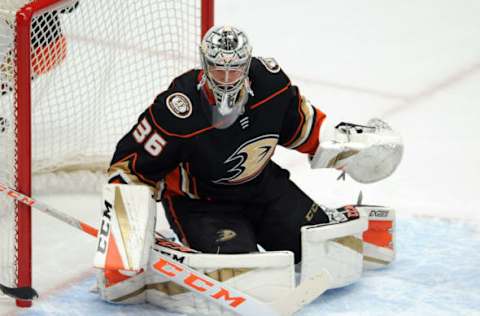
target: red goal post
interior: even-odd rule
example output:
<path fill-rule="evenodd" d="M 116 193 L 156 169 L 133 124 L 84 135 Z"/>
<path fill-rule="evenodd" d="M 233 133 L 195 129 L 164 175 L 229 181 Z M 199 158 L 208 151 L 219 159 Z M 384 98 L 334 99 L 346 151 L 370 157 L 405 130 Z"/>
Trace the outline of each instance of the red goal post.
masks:
<path fill-rule="evenodd" d="M 13 29 L 11 34 L 0 34 L 0 182 L 9 186 L 26 195 L 32 195 L 32 174 L 66 173 L 83 169 L 104 170 L 115 143 L 158 92 L 167 87 L 171 79 L 198 64 L 198 45 L 201 37 L 213 24 L 214 0 L 137 0 L 133 1 L 121 0 L 4 0 L 0 7 L 0 33 Z M 0 235 L 0 265 L 10 271 L 0 271 L 0 282 L 9 286 L 30 286 L 32 281 L 31 256 L 31 211 L 29 207 L 0 199 L 0 214 L 6 223 L 0 222 L 4 235 Z M 51 181 L 37 185 L 44 190 L 52 190 Z M 28 307 L 30 302 L 17 301 L 17 306 Z M 101 116 L 106 116 L 117 124 L 101 121 Z M 39 190 L 33 186 L 33 194 Z"/>

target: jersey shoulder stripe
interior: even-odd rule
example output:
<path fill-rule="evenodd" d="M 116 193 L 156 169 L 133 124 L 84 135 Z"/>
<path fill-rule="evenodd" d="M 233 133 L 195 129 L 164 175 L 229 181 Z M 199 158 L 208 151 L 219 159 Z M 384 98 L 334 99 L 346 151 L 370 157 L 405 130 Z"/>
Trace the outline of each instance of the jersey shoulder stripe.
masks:
<path fill-rule="evenodd" d="M 291 85 L 288 77 L 279 66 L 274 72 L 266 66 L 264 62 L 261 61 L 260 57 L 253 57 L 252 60 L 249 72 L 249 79 L 254 95 L 251 101 L 251 108 L 258 107 L 257 103 L 261 101 L 266 102 L 270 96 L 272 97 L 288 89 L 287 86 Z"/>
<path fill-rule="evenodd" d="M 249 109 L 254 109 L 269 101 L 273 98 L 289 89 L 291 85 L 289 81 L 286 85 L 279 90 L 275 92 L 263 99 L 249 106 L 251 108 Z"/>
<path fill-rule="evenodd" d="M 204 113 L 202 107 L 206 101 L 201 95 L 200 91 L 197 90 L 197 79 L 199 70 L 195 69 L 185 73 L 173 80 L 168 89 L 157 96 L 148 110 L 148 115 L 157 129 L 164 134 L 172 137 L 185 138 L 189 138 L 214 128 L 207 119 Z"/>

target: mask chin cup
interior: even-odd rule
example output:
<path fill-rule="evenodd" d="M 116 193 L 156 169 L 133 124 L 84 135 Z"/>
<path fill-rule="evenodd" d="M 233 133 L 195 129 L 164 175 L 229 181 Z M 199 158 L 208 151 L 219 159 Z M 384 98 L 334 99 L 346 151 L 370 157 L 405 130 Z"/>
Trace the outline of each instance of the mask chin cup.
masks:
<path fill-rule="evenodd" d="M 218 110 L 219 113 L 224 116 L 231 114 L 235 105 L 234 100 L 234 96 L 231 95 L 227 93 L 225 93 L 222 98 L 220 104 L 217 104 Z"/>
<path fill-rule="evenodd" d="M 215 106 L 211 106 L 211 112 L 212 124 L 218 129 L 224 129 L 230 127 L 244 112 L 244 107 L 248 99 L 248 93 L 245 93 L 244 88 L 242 90 L 236 93 L 225 93 L 222 97 L 221 102 L 216 104 Z"/>

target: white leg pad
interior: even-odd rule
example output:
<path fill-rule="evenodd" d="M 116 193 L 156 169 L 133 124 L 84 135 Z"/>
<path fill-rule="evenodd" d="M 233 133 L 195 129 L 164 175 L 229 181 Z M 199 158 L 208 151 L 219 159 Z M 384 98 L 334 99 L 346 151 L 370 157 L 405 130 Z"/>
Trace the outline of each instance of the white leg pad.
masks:
<path fill-rule="evenodd" d="M 331 289 L 345 286 L 356 282 L 361 276 L 363 268 L 363 250 L 362 233 L 368 228 L 368 222 L 366 217 L 362 216 L 358 219 L 349 221 L 350 222 L 322 225 L 302 226 L 302 251 L 301 276 L 302 280 L 319 273 L 324 269 L 328 271 L 332 279 Z"/>
<path fill-rule="evenodd" d="M 112 270 L 140 271 L 145 270 L 149 257 L 151 245 L 153 244 L 156 213 L 156 203 L 152 197 L 152 193 L 149 187 L 142 185 L 106 184 L 103 190 L 102 220 L 98 231 L 97 242 L 97 249 L 94 260 L 94 266 L 101 269 Z"/>
<path fill-rule="evenodd" d="M 359 211 L 367 216 L 369 221 L 369 229 L 363 233 L 364 247 L 364 270 L 370 270 L 377 269 L 386 267 L 394 261 L 396 252 L 395 249 L 395 211 L 391 208 L 380 206 L 363 206 L 356 206 Z"/>
<path fill-rule="evenodd" d="M 221 282 L 236 290 L 240 291 L 265 303 L 270 303 L 286 296 L 295 286 L 295 278 L 293 253 L 285 251 L 230 255 L 216 254 L 186 253 L 156 245 L 152 253 L 146 280 L 147 294 L 147 301 L 172 311 L 196 315 L 233 315 L 233 313 L 213 302 L 171 282 L 152 266 L 160 259 L 158 252 L 168 255 L 175 260 L 180 262 Z M 194 285 L 201 287 L 209 288 L 203 281 L 197 280 Z M 234 301 L 233 300 L 223 297 L 219 299 Z M 171 271 L 168 266 L 164 269 Z"/>
<path fill-rule="evenodd" d="M 218 294 L 217 300 L 226 302 L 230 305 L 241 301 L 242 297 L 238 297 L 226 290 L 216 293 L 214 289 L 209 287 L 208 282 L 200 278 L 184 279 L 184 286 L 178 285 L 161 273 L 177 273 L 174 267 L 168 265 L 161 267 L 155 266 L 161 259 L 160 253 L 168 256 L 173 260 L 188 266 L 222 283 L 227 287 L 241 292 L 266 304 L 273 303 L 278 304 L 279 300 L 289 296 L 295 288 L 294 254 L 287 251 L 269 252 L 250 254 L 226 255 L 191 253 L 171 249 L 173 248 L 154 245 L 150 254 L 150 260 L 145 272 L 136 273 L 129 271 L 115 271 L 117 277 L 124 280 L 113 281 L 110 285 L 103 270 L 98 272 L 97 279 L 98 291 L 102 299 L 111 303 L 122 304 L 143 303 L 147 302 L 171 311 L 192 315 L 206 315 L 210 316 L 221 315 L 238 315 L 216 303 L 189 290 L 189 287 L 197 287 L 209 292 L 213 295 Z"/>
<path fill-rule="evenodd" d="M 144 290 L 145 286 L 145 273 L 136 274 L 125 280 L 109 286 L 103 270 L 99 270 L 97 273 L 97 285 L 100 298 L 111 303 L 122 304 L 130 304 L 145 303 L 146 298 L 146 294 Z"/>

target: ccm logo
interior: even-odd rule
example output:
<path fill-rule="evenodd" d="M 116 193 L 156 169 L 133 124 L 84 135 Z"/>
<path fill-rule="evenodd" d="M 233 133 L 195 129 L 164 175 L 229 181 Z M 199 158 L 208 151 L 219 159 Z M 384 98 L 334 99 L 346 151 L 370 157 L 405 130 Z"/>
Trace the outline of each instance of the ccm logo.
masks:
<path fill-rule="evenodd" d="M 97 251 L 103 254 L 105 254 L 107 249 L 107 242 L 110 229 L 111 213 L 112 206 L 109 202 L 105 201 L 105 205 L 106 209 L 104 211 L 101 224 L 100 230 L 98 236 L 98 242 Z"/>
<path fill-rule="evenodd" d="M 170 257 L 174 260 L 180 263 L 183 263 L 185 259 L 185 256 L 179 256 L 176 254 L 172 254 L 166 251 L 161 250 L 160 253 L 164 255 L 166 255 Z"/>
<path fill-rule="evenodd" d="M 156 262 L 153 266 L 156 270 L 166 277 L 171 278 L 180 279 L 185 287 L 195 292 L 202 293 L 208 290 L 212 290 L 213 293 L 211 297 L 218 300 L 226 300 L 231 307 L 236 308 L 246 301 L 246 298 L 240 296 L 238 297 L 232 297 L 229 291 L 214 283 L 200 276 L 186 270 L 182 267 L 178 265 L 161 258 L 160 260 Z"/>

